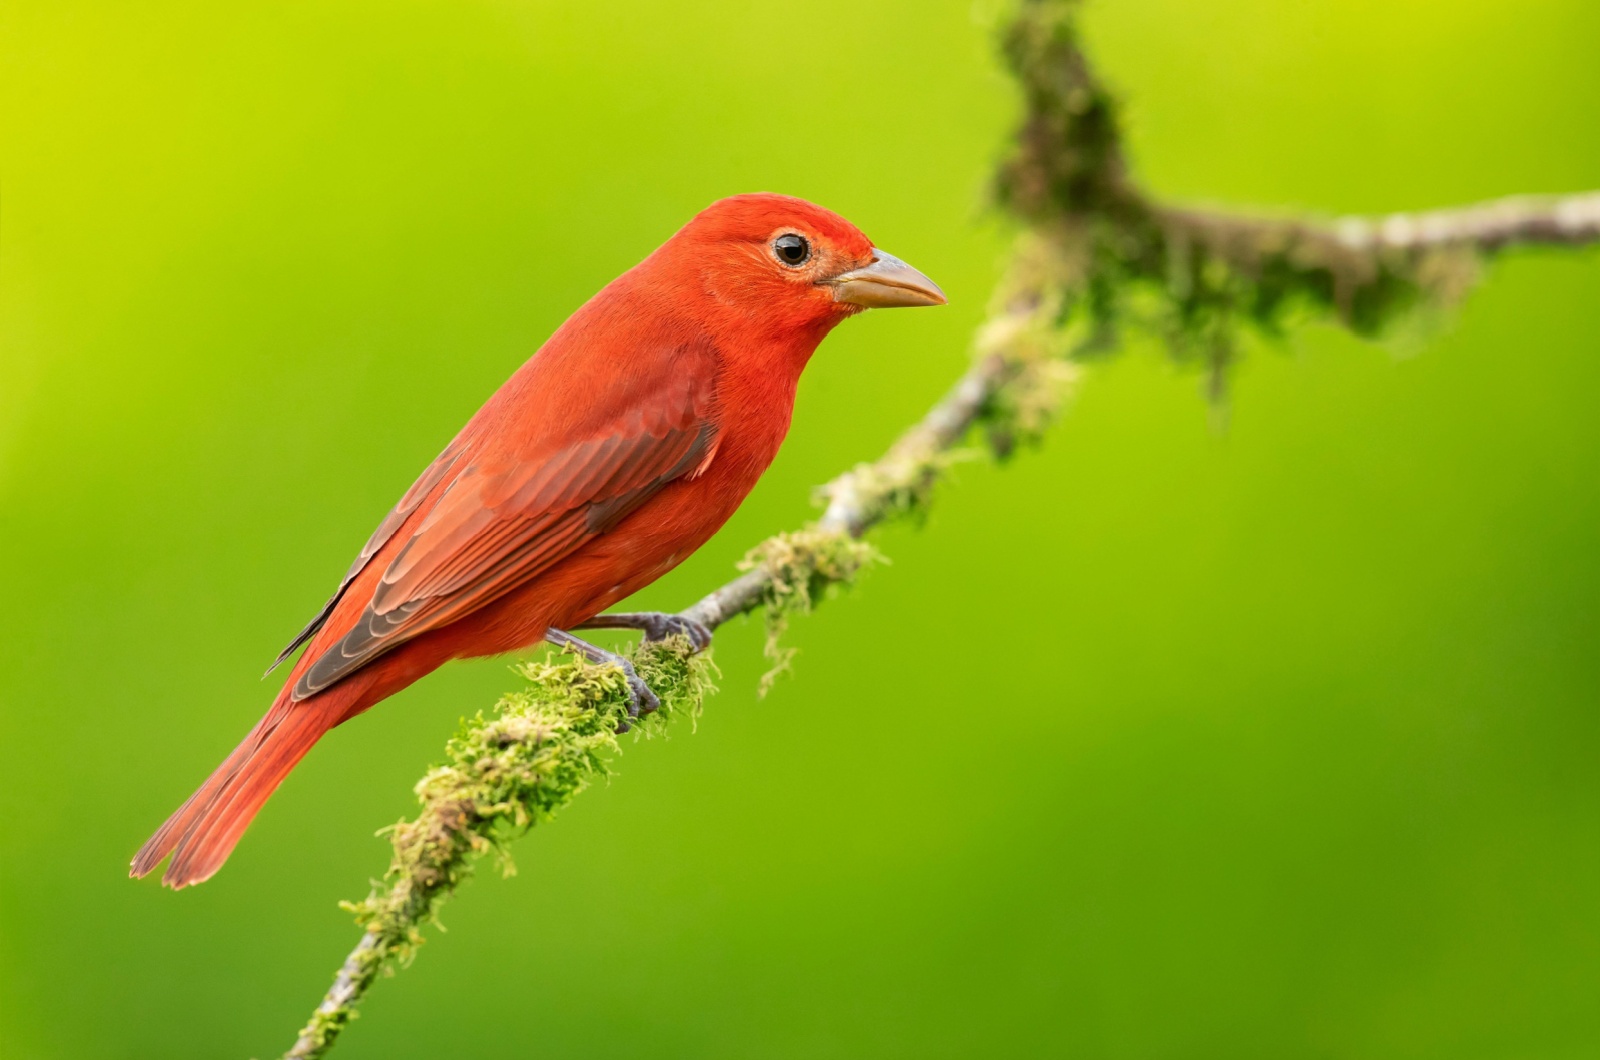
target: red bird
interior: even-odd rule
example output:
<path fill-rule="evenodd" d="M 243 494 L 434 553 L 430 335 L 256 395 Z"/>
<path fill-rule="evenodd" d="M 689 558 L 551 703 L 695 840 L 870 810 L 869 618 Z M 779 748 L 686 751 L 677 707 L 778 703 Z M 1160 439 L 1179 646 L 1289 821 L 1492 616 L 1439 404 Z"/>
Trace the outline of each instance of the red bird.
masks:
<path fill-rule="evenodd" d="M 172 854 L 163 882 L 177 889 L 204 881 L 220 868 L 265 800 L 323 734 L 455 658 L 496 655 L 546 641 L 627 671 L 637 714 L 659 704 L 625 660 L 572 636 L 572 628 L 635 628 L 654 638 L 681 631 L 703 649 L 711 632 L 664 613 L 602 615 L 603 610 L 659 578 L 704 544 L 736 510 L 776 455 L 789 427 L 800 373 L 832 327 L 866 307 L 943 305 L 945 296 L 929 278 L 882 251 L 844 218 L 799 198 L 757 193 L 718 201 L 575 312 L 471 419 L 375 530 L 332 597 L 277 660 L 308 644 L 268 712 L 212 775 L 145 844 L 132 862 L 131 875 L 141 878 Z"/>

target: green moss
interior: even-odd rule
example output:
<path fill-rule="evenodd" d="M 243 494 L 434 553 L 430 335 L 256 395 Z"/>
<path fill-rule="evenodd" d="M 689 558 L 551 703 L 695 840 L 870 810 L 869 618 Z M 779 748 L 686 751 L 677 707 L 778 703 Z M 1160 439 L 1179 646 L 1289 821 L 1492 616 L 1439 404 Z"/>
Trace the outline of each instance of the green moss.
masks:
<path fill-rule="evenodd" d="M 1038 240 L 1020 240 L 1007 286 L 1001 287 L 990 321 L 979 330 L 975 344 L 978 358 L 997 358 L 1007 364 L 1007 377 L 988 400 L 977 421 L 993 456 L 1004 460 L 1020 447 L 1037 445 L 1058 415 L 1081 373 L 1070 357 L 1081 343 L 1062 323 L 1061 303 L 1066 286 L 1066 273 L 1061 262 L 1043 249 Z M 1026 308 L 1006 310 L 1008 305 Z"/>
<path fill-rule="evenodd" d="M 775 535 L 749 551 L 739 564 L 739 570 L 763 569 L 770 577 L 764 602 L 767 630 L 764 652 L 771 664 L 760 680 L 758 694 L 764 698 L 779 675 L 788 670 L 796 650 L 781 643 L 791 615 L 809 612 L 831 587 L 852 584 L 869 565 L 888 561 L 875 547 L 840 530 L 831 530 L 812 525 L 797 531 Z"/>

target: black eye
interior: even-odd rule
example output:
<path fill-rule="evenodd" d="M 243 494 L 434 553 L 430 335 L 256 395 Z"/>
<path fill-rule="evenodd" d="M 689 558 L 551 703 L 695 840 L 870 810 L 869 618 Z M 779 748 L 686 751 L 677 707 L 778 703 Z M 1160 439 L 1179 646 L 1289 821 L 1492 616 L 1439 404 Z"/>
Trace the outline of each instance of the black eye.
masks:
<path fill-rule="evenodd" d="M 772 244 L 774 251 L 782 262 L 790 266 L 799 266 L 810 258 L 810 244 L 804 237 L 789 232 L 776 238 Z"/>

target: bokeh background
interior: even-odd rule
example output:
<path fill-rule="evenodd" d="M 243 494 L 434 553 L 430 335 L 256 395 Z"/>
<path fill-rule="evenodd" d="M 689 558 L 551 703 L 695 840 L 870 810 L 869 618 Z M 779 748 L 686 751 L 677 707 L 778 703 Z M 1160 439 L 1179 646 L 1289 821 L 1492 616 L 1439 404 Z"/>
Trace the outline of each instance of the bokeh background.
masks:
<path fill-rule="evenodd" d="M 881 536 L 893 564 L 794 629 L 796 675 L 758 702 L 759 623 L 718 634 L 723 689 L 694 731 L 628 747 L 615 780 L 518 845 L 519 876 L 484 873 L 463 891 L 412 969 L 380 986 L 336 1054 L 345 1057 L 1581 1057 L 1600 1053 L 1600 413 L 1600 254 L 1523 251 L 1501 262 L 1462 313 L 1423 342 L 1381 347 L 1321 327 L 1248 351 L 1220 431 L 1196 381 L 1145 345 L 1095 369 L 1043 451 L 962 468 L 926 525 Z M 809 487 L 878 450 L 960 372 L 1008 241 L 982 190 L 1018 107 L 992 48 L 999 5 L 966 0 L 789 4 L 559 0 L 107 4 L 10 0 L 0 11 L 0 961 L 0 1053 L 14 1057 L 267 1057 L 285 1048 L 357 934 L 336 900 L 361 895 L 388 857 L 373 829 L 399 817 L 456 722 L 515 684 L 502 660 L 452 666 L 328 738 L 277 794 L 221 876 L 181 895 L 124 878 L 132 851 L 233 745 L 271 698 L 258 673 L 327 593 L 370 528 L 460 423 L 573 308 L 716 196 L 779 189 L 827 203 L 946 285 L 948 310 L 873 314 L 840 329 L 812 362 L 787 450 L 725 533 L 638 602 L 676 609 L 722 579 L 750 543 L 809 516 Z M 1590 0 L 1102 0 L 1086 19 L 1092 53 L 1127 100 L 1135 162 L 1155 190 L 1189 200 L 1371 212 L 1600 185 L 1600 9 Z"/>

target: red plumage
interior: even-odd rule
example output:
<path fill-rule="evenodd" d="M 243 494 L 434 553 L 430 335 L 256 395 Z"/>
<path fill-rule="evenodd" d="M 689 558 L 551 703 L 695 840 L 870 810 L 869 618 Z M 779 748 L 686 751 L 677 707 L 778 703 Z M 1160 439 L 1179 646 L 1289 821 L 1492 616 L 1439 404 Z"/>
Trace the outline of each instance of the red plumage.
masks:
<path fill-rule="evenodd" d="M 307 643 L 269 711 L 234 752 L 138 852 L 131 873 L 142 877 L 172 853 L 164 882 L 176 888 L 203 881 L 219 869 L 262 804 L 321 735 L 454 658 L 491 655 L 529 647 L 554 629 L 575 628 L 672 569 L 722 527 L 772 461 L 788 429 L 799 375 L 820 341 L 841 319 L 868 306 L 936 304 L 944 299 L 932 282 L 874 247 L 860 231 L 836 215 L 803 200 L 766 194 L 738 196 L 714 204 L 574 313 L 475 415 L 378 528 L 326 607 L 284 654 Z"/>

